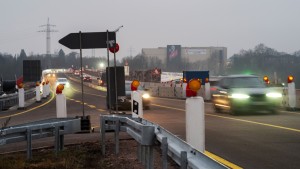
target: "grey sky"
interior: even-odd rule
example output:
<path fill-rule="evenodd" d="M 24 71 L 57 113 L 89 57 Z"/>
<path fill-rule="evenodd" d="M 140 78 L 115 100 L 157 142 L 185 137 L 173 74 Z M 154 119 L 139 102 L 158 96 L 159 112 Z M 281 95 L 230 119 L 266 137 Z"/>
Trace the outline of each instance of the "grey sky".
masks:
<path fill-rule="evenodd" d="M 295 0 L 184 0 L 107 0 L 24 0 L 0 0 L 0 53 L 19 54 L 21 49 L 25 49 L 27 54 L 34 53 L 38 53 L 42 54 L 46 52 L 46 34 L 36 32 L 43 29 L 38 26 L 46 24 L 48 16 L 50 19 L 50 23 L 56 25 L 55 29 L 59 31 L 55 33 L 51 34 L 51 53 L 62 48 L 67 54 L 71 51 L 59 44 L 58 40 L 68 34 L 74 32 L 102 32 L 108 30 L 114 30 L 121 25 L 125 25 L 117 34 L 117 40 L 120 45 L 120 50 L 117 54 L 118 59 L 130 55 L 130 50 L 132 47 L 132 56 L 140 53 L 142 48 L 149 48 L 166 47 L 167 45 L 178 44 L 184 47 L 194 47 L 223 46 L 228 48 L 228 57 L 238 52 L 242 49 L 249 49 L 260 43 L 262 43 L 279 51 L 292 53 L 300 49 L 299 41 L 300 39 L 300 1 Z M 96 49 L 96 56 L 106 56 L 106 51 L 103 49 Z M 84 55 L 91 55 L 91 50 L 84 50 Z"/>

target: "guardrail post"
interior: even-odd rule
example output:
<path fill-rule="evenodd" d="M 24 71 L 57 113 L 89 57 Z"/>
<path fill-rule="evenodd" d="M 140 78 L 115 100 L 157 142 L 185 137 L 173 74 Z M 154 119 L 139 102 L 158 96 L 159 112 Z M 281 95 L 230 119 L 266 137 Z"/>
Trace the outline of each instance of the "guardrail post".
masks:
<path fill-rule="evenodd" d="M 167 169 L 167 164 L 168 150 L 168 146 L 167 137 L 163 137 L 162 140 L 161 146 L 162 152 L 162 167 L 163 169 Z"/>
<path fill-rule="evenodd" d="M 187 152 L 185 151 L 181 151 L 180 165 L 181 167 L 179 168 L 183 169 L 187 169 Z"/>
<path fill-rule="evenodd" d="M 119 137 L 120 123 L 119 119 L 115 121 L 115 145 L 116 143 L 115 148 L 115 154 L 119 154 Z"/>
<path fill-rule="evenodd" d="M 142 147 L 140 143 L 138 141 L 137 152 L 137 157 L 139 162 L 143 161 L 142 160 L 141 156 L 142 158 Z"/>
<path fill-rule="evenodd" d="M 59 127 L 57 126 L 55 126 L 55 147 L 54 145 L 55 149 L 55 154 L 57 155 L 59 150 L 60 144 L 60 140 L 59 135 L 60 137 L 59 131 Z"/>
<path fill-rule="evenodd" d="M 100 123 L 101 129 L 100 127 L 101 139 L 102 153 L 103 157 L 105 154 L 105 120 L 103 116 L 100 116 L 100 121 L 101 125 Z"/>
<path fill-rule="evenodd" d="M 149 169 L 153 169 L 153 158 L 154 160 L 153 155 L 153 147 L 151 146 L 146 146 L 146 168 Z"/>
<path fill-rule="evenodd" d="M 143 144 L 141 147 L 141 153 L 142 157 L 141 155 L 142 163 L 142 165 L 145 165 L 145 157 L 146 159 L 145 152 L 145 147 Z"/>
<path fill-rule="evenodd" d="M 61 152 L 64 148 L 64 136 L 62 133 L 59 138 L 60 138 L 59 143 L 60 141 L 60 145 L 59 149 Z"/>
<path fill-rule="evenodd" d="M 27 136 L 26 135 L 27 141 L 27 159 L 31 159 L 32 157 L 32 131 L 30 128 L 26 130 L 28 131 L 26 132 Z"/>

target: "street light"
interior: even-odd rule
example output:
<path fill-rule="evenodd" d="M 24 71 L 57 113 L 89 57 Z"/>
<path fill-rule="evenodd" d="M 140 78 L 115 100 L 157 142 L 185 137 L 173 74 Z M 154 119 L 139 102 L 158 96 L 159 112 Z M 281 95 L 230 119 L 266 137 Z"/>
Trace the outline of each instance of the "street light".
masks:
<path fill-rule="evenodd" d="M 98 65 L 100 66 L 100 70 L 102 70 L 104 68 L 105 64 L 102 62 Z"/>

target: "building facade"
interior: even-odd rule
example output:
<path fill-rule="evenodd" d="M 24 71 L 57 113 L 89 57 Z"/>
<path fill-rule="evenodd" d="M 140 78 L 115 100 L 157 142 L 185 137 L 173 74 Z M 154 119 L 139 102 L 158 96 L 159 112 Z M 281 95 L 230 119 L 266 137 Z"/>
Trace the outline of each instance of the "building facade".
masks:
<path fill-rule="evenodd" d="M 181 45 L 168 45 L 167 47 L 151 48 L 142 48 L 142 55 L 148 58 L 156 58 L 160 59 L 165 66 L 166 67 L 162 68 L 164 71 L 181 72 L 184 70 L 200 70 L 204 71 L 209 70 L 211 75 L 220 75 L 224 74 L 225 69 L 227 60 L 227 47 L 181 47 Z"/>

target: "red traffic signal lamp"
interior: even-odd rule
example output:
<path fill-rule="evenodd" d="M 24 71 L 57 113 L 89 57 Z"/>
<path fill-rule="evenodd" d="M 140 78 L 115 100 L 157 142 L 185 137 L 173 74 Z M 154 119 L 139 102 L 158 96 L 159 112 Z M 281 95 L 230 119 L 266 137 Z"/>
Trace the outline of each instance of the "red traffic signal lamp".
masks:
<path fill-rule="evenodd" d="M 290 75 L 288 77 L 288 83 L 292 83 L 294 81 L 294 77 Z"/>

